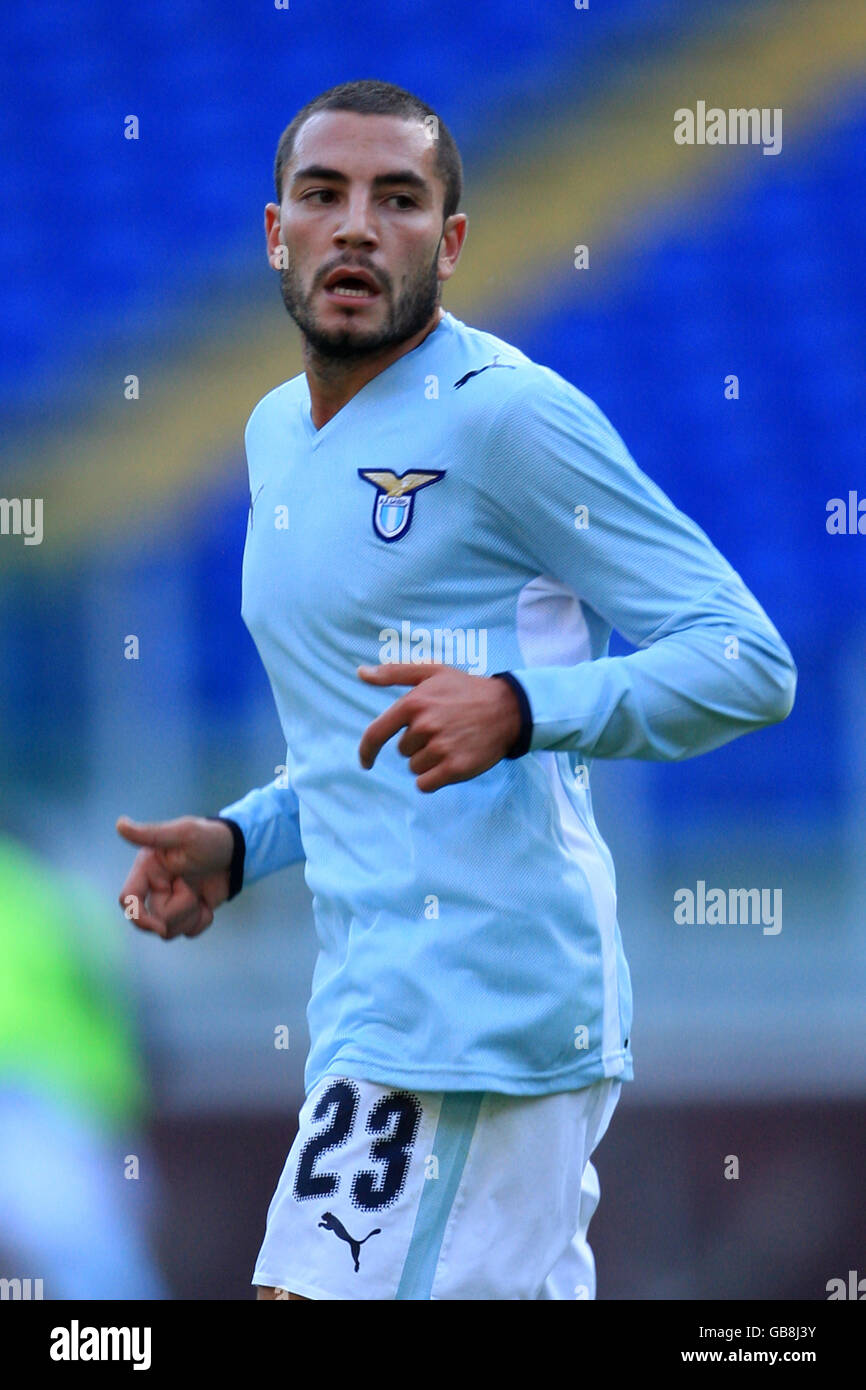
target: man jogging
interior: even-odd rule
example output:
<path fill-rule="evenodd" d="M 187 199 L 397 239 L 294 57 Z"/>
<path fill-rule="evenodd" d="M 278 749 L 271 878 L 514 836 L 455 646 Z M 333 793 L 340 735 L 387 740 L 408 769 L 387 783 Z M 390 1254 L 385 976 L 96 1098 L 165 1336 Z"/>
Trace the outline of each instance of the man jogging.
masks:
<path fill-rule="evenodd" d="M 554 372 L 442 309 L 441 286 L 455 272 L 466 233 L 459 154 L 443 122 L 424 102 L 389 84 L 364 80 L 324 92 L 295 116 L 277 147 L 277 200 L 265 209 L 268 256 L 303 339 L 304 371 L 260 400 L 245 429 L 251 491 L 241 609 L 270 678 L 287 746 L 284 772 L 219 813 L 143 827 L 121 818 L 117 829 L 141 849 L 120 896 L 139 926 L 163 936 L 196 935 L 242 886 L 303 858 L 320 942 L 308 1014 L 311 1039 L 299 1129 L 273 1199 L 253 1279 L 261 1297 L 324 1299 L 522 1299 L 594 1297 L 594 1264 L 585 1233 L 599 1196 L 591 1155 L 631 1074 L 631 986 L 618 928 L 613 863 L 593 817 L 588 775 L 594 758 L 685 759 L 788 716 L 797 675 L 789 649 L 746 586 L 704 534 L 641 472 L 598 407 Z M 638 649 L 624 657 L 606 655 L 613 627 Z"/>

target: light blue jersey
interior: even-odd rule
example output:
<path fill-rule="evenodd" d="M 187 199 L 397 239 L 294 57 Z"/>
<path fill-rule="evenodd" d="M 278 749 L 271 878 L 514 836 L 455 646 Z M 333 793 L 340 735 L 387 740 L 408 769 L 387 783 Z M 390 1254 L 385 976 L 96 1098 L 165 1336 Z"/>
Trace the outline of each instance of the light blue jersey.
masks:
<path fill-rule="evenodd" d="M 593 401 L 513 347 L 446 314 L 425 340 L 370 381 L 317 432 L 304 373 L 273 390 L 255 407 L 246 430 L 251 502 L 244 559 L 242 612 L 270 679 L 287 746 L 285 773 L 219 812 L 239 824 L 246 841 L 246 883 L 304 858 L 320 946 L 308 1014 L 312 1042 L 305 1077 L 308 1092 L 327 1073 L 421 1090 L 474 1090 L 538 1094 L 586 1086 L 603 1077 L 631 1078 L 631 986 L 617 922 L 614 867 L 593 815 L 587 775 L 593 758 L 684 759 L 786 717 L 792 706 L 797 674 L 790 652 L 754 597 L 706 536 L 640 470 Z M 445 661 L 481 677 L 510 670 L 527 693 L 533 723 L 529 752 L 468 781 L 423 794 L 392 737 L 368 772 L 358 762 L 362 732 L 407 688 L 370 686 L 357 676 L 357 666 L 393 661 Z M 639 651 L 607 657 L 613 626 Z"/>

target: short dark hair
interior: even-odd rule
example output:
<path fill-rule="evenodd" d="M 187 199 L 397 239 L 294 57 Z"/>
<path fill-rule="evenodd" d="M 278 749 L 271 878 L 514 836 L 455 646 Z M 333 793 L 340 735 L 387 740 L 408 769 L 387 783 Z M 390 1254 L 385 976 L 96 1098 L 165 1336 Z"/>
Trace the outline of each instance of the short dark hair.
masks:
<path fill-rule="evenodd" d="M 295 116 L 283 132 L 278 143 L 274 167 L 274 178 L 277 200 L 281 202 L 283 172 L 292 155 L 296 135 L 301 126 L 313 115 L 326 110 L 351 111 L 366 115 L 393 115 L 425 124 L 431 116 L 435 122 L 435 168 L 445 187 L 443 214 L 446 219 L 456 212 L 463 192 L 463 175 L 461 159 L 455 141 L 444 123 L 430 106 L 409 92 L 393 84 L 377 80 L 365 79 L 338 85 L 322 93 L 304 106 Z"/>

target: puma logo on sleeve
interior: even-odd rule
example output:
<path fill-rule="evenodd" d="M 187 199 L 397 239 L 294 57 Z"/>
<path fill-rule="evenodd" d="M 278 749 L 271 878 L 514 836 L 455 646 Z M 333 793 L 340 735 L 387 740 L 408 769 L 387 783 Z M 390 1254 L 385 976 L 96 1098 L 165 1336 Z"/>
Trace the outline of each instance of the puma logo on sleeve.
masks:
<path fill-rule="evenodd" d="M 498 353 L 491 362 L 480 368 L 469 371 L 466 374 L 453 384 L 454 389 L 458 389 L 464 385 L 469 379 L 487 370 L 492 367 L 497 367 L 509 369 L 515 369 L 514 364 L 502 363 L 498 361 Z"/>

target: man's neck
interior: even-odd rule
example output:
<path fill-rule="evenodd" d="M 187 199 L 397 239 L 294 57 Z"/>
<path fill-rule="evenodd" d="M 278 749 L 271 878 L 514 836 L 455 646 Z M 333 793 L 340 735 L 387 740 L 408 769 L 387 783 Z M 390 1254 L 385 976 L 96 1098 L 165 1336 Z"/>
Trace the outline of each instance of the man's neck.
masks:
<path fill-rule="evenodd" d="M 311 399 L 311 416 L 314 427 L 319 430 L 366 384 L 395 361 L 418 346 L 437 326 L 446 312 L 439 304 L 424 328 L 410 338 L 377 354 L 355 361 L 349 361 L 326 357 L 316 352 L 305 337 L 302 345 L 304 365 Z"/>

